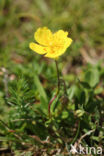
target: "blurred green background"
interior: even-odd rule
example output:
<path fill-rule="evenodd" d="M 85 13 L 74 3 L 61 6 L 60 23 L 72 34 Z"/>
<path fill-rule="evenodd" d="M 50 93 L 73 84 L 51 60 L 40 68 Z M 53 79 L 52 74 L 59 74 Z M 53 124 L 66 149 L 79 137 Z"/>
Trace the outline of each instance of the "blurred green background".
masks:
<path fill-rule="evenodd" d="M 52 31 L 56 31 L 59 29 L 63 29 L 68 31 L 70 36 L 73 40 L 73 44 L 69 53 L 74 56 L 75 55 L 80 55 L 80 48 L 83 47 L 89 51 L 90 51 L 91 48 L 94 48 L 95 52 L 99 54 L 100 56 L 102 49 L 103 51 L 103 31 L 104 27 L 103 10 L 104 3 L 103 0 L 76 0 L 41 0 L 21 0 L 23 1 L 18 0 L 12 1 L 14 0 L 1 0 L 0 3 L 0 41 L 1 53 L 6 53 L 8 50 L 7 55 L 10 55 L 8 59 L 11 59 L 11 55 L 15 54 L 26 55 L 29 53 L 28 44 L 32 39 L 33 41 L 33 35 L 37 28 L 42 26 L 46 26 L 50 28 Z M 0 56 L 2 60 L 2 56 L 0 55 Z"/>
<path fill-rule="evenodd" d="M 52 148 L 57 148 L 64 142 L 64 138 L 72 138 L 77 134 L 78 124 L 81 119 L 80 131 L 74 140 L 79 136 L 91 129 L 95 128 L 99 125 L 100 127 L 90 140 L 93 145 L 100 143 L 102 146 L 104 135 L 101 128 L 104 124 L 103 118 L 101 112 L 104 107 L 103 96 L 104 98 L 104 89 L 103 91 L 104 84 L 102 78 L 104 78 L 103 59 L 104 61 L 104 17 L 103 13 L 104 9 L 104 0 L 0 0 L 0 119 L 7 123 L 8 127 L 5 127 L 5 123 L 1 123 L 0 129 L 1 141 L 0 145 L 8 149 L 8 145 L 13 150 L 21 149 L 23 145 L 19 145 L 21 141 L 31 142 L 27 136 L 34 134 L 38 136 L 42 139 L 44 139 L 49 136 L 56 139 L 55 146 L 53 144 Z M 76 101 L 68 106 L 69 114 L 69 118 L 67 118 L 67 113 L 57 116 L 52 123 L 46 115 L 47 111 L 47 104 L 56 91 L 57 84 L 55 64 L 53 60 L 45 58 L 35 53 L 29 49 L 29 43 L 34 40 L 34 33 L 36 29 L 45 26 L 46 26 L 54 32 L 60 29 L 62 29 L 69 32 L 69 36 L 73 39 L 72 45 L 68 48 L 66 53 L 59 59 L 59 68 L 63 75 L 68 89 L 68 95 L 71 100 L 75 97 Z M 18 135 L 21 134 L 20 142 L 14 139 L 16 136 L 8 133 L 7 128 L 15 130 Z M 77 87 L 76 77 L 89 84 L 80 84 L 83 86 L 80 90 L 79 83 Z M 39 114 L 34 114 L 34 104 L 40 104 Z M 15 123 L 13 120 L 19 120 L 24 117 L 26 120 L 21 121 Z M 26 119 L 31 118 L 33 121 L 38 123 L 36 125 Z M 27 108 L 28 102 L 31 103 L 30 108 Z M 94 98 L 98 93 L 100 97 Z M 89 143 L 90 142 L 85 140 L 84 143 Z M 48 132 L 52 129 L 52 134 Z M 22 133 L 25 134 L 22 139 Z M 66 133 L 71 130 L 70 134 Z M 86 106 L 82 105 L 86 102 Z M 76 120 L 76 112 L 78 116 Z M 73 131 L 73 127 L 75 128 L 75 132 Z M 64 129 L 62 132 L 60 128 Z M 58 141 L 59 145 L 56 145 Z M 96 84 L 98 85 L 96 89 Z M 56 104 L 54 104 L 56 109 Z M 94 143 L 91 139 L 95 141 Z M 23 108 L 22 110 L 21 104 Z"/>

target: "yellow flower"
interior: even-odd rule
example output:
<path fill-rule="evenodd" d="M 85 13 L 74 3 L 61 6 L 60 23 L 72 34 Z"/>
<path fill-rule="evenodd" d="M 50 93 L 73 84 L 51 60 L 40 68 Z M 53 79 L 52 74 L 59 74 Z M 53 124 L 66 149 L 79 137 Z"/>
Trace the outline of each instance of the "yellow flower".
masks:
<path fill-rule="evenodd" d="M 31 42 L 29 45 L 30 49 L 31 49 L 37 53 L 45 56 L 46 57 L 52 58 L 56 59 L 57 58 L 61 55 L 65 53 L 66 49 L 71 45 L 72 41 L 72 39 L 68 37 L 68 32 L 66 32 L 62 30 L 57 31 L 56 33 L 52 33 L 47 27 L 42 27 L 44 28 L 38 28 L 34 35 L 34 37 L 37 42 L 38 43 Z"/>

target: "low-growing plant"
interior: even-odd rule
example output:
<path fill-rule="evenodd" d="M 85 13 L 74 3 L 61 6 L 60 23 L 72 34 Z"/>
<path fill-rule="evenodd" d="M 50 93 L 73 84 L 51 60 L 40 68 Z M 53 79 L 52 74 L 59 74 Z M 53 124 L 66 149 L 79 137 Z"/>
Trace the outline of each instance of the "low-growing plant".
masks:
<path fill-rule="evenodd" d="M 80 0 L 76 1 L 72 0 L 61 1 L 57 0 L 47 1 L 43 0 L 33 1 L 12 1 L 1 0 L 0 11 L 0 33 L 2 37 L 0 39 L 0 155 L 30 156 L 34 155 L 38 156 L 53 155 L 51 156 L 77 155 L 84 148 L 81 154 L 84 155 L 103 155 L 104 151 L 104 81 L 103 46 L 103 21 L 102 23 L 103 16 L 99 14 L 103 13 L 102 0 L 98 1 L 84 1 Z M 34 36 L 37 43 L 32 42 L 33 33 L 36 29 Z M 91 147 L 93 147 L 92 153 L 88 153 Z M 41 55 L 34 54 L 31 50 L 32 50 Z M 47 27 L 48 27 L 55 33 L 52 33 Z M 42 27 L 44 25 L 48 26 L 46 27 Z M 69 33 L 70 39 L 68 36 Z"/>

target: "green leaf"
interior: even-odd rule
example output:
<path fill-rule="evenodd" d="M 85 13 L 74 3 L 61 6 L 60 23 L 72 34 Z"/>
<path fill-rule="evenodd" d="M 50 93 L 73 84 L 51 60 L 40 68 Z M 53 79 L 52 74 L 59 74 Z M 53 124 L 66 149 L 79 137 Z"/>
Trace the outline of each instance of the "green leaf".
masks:
<path fill-rule="evenodd" d="M 35 74 L 34 77 L 34 82 L 40 95 L 41 107 L 46 113 L 46 109 L 48 108 L 48 98 L 44 89 L 40 81 L 38 76 Z"/>
<path fill-rule="evenodd" d="M 103 87 L 99 87 L 97 88 L 96 88 L 94 92 L 95 94 L 99 94 L 103 92 Z"/>
<path fill-rule="evenodd" d="M 77 90 L 77 86 L 73 85 L 68 91 L 69 99 L 72 100 Z"/>
<path fill-rule="evenodd" d="M 7 141 L 9 140 L 5 137 L 0 136 L 0 141 Z"/>
<path fill-rule="evenodd" d="M 56 107 L 58 107 L 59 102 L 58 98 L 59 100 L 59 96 L 55 97 L 55 94 L 53 98 L 54 98 L 54 100 L 51 105 L 50 109 L 51 113 L 55 112 Z"/>
<path fill-rule="evenodd" d="M 83 88 L 90 89 L 90 87 L 88 83 L 86 82 L 80 81 L 80 83 Z"/>
<path fill-rule="evenodd" d="M 95 87 L 96 85 L 99 81 L 99 75 L 100 77 L 99 72 L 96 68 L 94 68 L 89 70 L 85 73 L 85 80 L 91 87 Z"/>

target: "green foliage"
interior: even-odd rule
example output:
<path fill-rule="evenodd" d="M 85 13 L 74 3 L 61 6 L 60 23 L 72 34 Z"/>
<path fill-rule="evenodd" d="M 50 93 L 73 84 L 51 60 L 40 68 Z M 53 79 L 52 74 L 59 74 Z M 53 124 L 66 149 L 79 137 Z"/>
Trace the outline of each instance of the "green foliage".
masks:
<path fill-rule="evenodd" d="M 91 0 L 93 1 L 85 0 L 49 0 L 51 1 L 43 0 L 36 0 L 28 1 L 24 0 L 20 1 L 2 0 L 0 2 L 0 78 L 0 149 L 1 155 L 6 153 L 9 155 L 13 154 L 17 156 L 48 155 L 67 155 L 71 144 L 76 144 L 82 138 L 81 143 L 84 146 L 103 147 L 104 143 L 104 71 L 103 54 L 102 52 L 104 47 L 103 31 L 104 26 L 103 17 L 103 0 Z M 55 64 L 53 60 L 50 60 L 33 53 L 29 48 L 29 42 L 33 41 L 33 35 L 36 29 L 41 26 L 46 26 L 55 31 L 59 29 L 63 29 L 69 32 L 69 36 L 73 39 L 73 44 L 62 57 L 58 60 L 60 73 L 63 73 L 63 77 L 66 83 L 67 94 L 64 93 L 64 86 L 61 84 L 60 92 L 56 98 L 55 96 L 57 92 L 57 78 Z M 50 108 L 50 116 L 49 113 L 49 103 L 52 98 L 54 98 Z M 89 134 L 84 137 L 85 133 Z"/>

